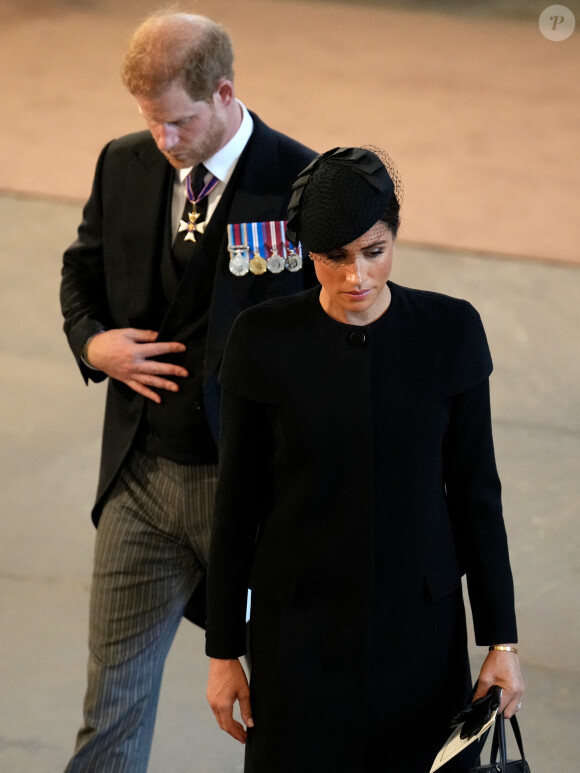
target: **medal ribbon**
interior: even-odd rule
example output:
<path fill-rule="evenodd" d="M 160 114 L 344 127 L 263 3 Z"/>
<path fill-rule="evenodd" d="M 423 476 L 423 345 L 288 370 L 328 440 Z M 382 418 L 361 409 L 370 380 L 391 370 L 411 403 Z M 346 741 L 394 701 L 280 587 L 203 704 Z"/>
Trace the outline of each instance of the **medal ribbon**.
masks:
<path fill-rule="evenodd" d="M 228 248 L 232 257 L 234 253 L 234 248 L 238 243 L 236 237 L 235 229 L 237 224 L 227 224 L 228 242 Z M 238 229 L 239 232 L 239 226 Z"/>
<path fill-rule="evenodd" d="M 230 252 L 237 253 L 243 250 L 246 251 L 249 247 L 247 239 L 247 224 L 242 224 L 236 223 L 236 224 L 227 224 L 228 242 L 228 247 Z"/>
<path fill-rule="evenodd" d="M 265 246 L 269 249 L 271 255 L 274 254 L 279 254 L 278 251 L 282 246 L 283 239 L 281 237 L 281 221 L 270 221 L 267 223 L 265 222 L 262 224 L 263 228 L 263 237 Z M 268 245 L 268 236 L 267 232 L 269 229 L 269 239 L 270 243 Z"/>
<path fill-rule="evenodd" d="M 262 253 L 264 249 L 264 240 L 263 229 L 258 227 L 262 225 L 261 223 L 254 222 L 250 224 L 251 228 L 251 239 L 250 248 L 254 256 L 259 257 L 263 257 Z"/>
<path fill-rule="evenodd" d="M 281 236 L 282 252 L 284 259 L 286 260 L 288 253 L 288 245 L 291 244 L 287 241 L 285 231 L 286 221 L 280 221 Z"/>
<path fill-rule="evenodd" d="M 209 194 L 216 186 L 219 182 L 219 178 L 213 176 L 204 186 L 197 197 L 194 196 L 191 180 L 191 174 L 186 177 L 186 190 L 187 196 L 190 202 L 195 205 Z"/>

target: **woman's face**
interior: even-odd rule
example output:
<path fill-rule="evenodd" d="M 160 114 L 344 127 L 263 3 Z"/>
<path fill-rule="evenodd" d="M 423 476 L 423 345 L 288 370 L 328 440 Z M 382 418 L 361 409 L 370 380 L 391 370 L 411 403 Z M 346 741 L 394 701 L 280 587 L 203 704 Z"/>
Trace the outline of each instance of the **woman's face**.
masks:
<path fill-rule="evenodd" d="M 386 283 L 391 273 L 393 255 L 394 239 L 388 226 L 383 221 L 379 221 L 365 233 L 345 246 L 327 253 L 310 253 L 310 257 L 314 260 L 316 275 L 322 286 L 320 297 L 321 304 L 326 313 L 341 322 L 357 325 L 368 324 L 382 315 L 390 304 L 390 291 Z"/>

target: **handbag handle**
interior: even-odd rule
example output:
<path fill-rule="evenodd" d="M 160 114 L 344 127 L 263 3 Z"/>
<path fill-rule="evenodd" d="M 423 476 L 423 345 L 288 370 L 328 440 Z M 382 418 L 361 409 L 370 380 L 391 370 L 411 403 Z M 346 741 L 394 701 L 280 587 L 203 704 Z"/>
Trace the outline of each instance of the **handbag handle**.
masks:
<path fill-rule="evenodd" d="M 506 773 L 507 763 L 507 756 L 505 726 L 505 721 L 503 712 L 497 715 L 495 725 L 490 758 L 491 764 L 496 764 L 498 752 L 499 750 L 500 760 L 498 770 L 502 773 Z M 518 721 L 515 715 L 510 718 L 510 723 L 517 743 L 521 758 L 525 763 L 525 756 L 523 747 L 523 743 Z"/>

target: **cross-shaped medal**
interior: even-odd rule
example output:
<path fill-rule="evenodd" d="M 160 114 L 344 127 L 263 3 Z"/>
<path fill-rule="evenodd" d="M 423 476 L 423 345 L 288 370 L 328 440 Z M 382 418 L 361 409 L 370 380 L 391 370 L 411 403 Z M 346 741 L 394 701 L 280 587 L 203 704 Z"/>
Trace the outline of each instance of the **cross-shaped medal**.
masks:
<path fill-rule="evenodd" d="M 204 229 L 204 222 L 197 224 L 197 221 L 200 216 L 196 209 L 195 202 L 193 202 L 193 207 L 188 216 L 189 222 L 185 222 L 182 218 L 180 221 L 178 231 L 179 232 L 187 231 L 184 237 L 184 241 L 189 241 L 196 242 L 195 234 L 197 233 L 202 234 Z"/>

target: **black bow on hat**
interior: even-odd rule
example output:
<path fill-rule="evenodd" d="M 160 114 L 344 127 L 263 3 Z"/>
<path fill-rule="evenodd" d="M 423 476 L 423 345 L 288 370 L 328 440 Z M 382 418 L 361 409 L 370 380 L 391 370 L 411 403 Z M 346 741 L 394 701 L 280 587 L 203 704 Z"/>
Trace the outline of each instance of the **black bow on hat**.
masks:
<path fill-rule="evenodd" d="M 363 234 L 377 222 L 385 211 L 391 197 L 395 192 L 395 184 L 384 163 L 378 155 L 369 149 L 354 147 L 337 147 L 317 156 L 299 175 L 293 186 L 293 191 L 287 212 L 287 236 L 294 245 L 300 241 L 308 251 L 323 253 L 348 244 Z"/>

